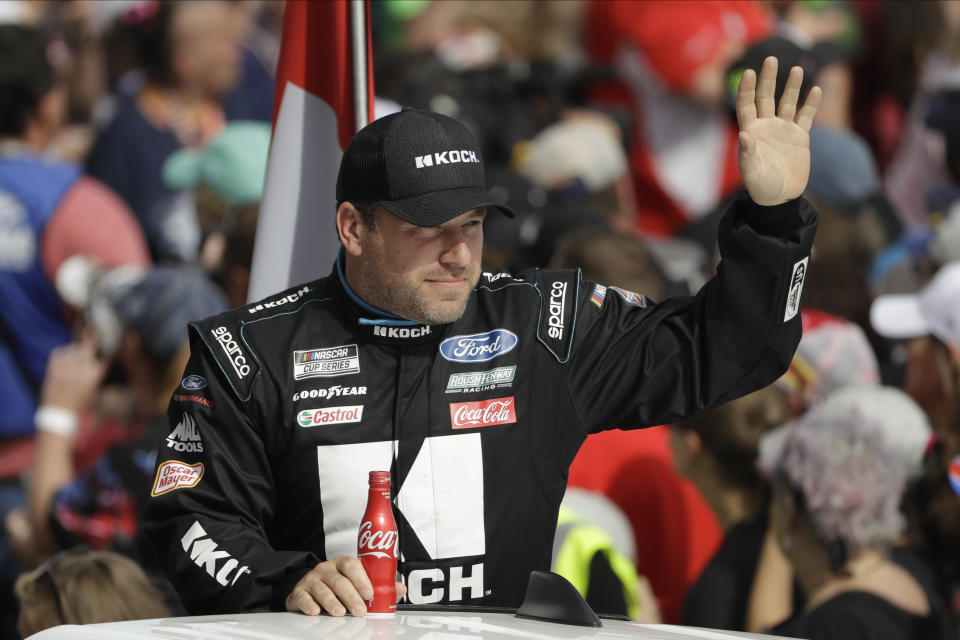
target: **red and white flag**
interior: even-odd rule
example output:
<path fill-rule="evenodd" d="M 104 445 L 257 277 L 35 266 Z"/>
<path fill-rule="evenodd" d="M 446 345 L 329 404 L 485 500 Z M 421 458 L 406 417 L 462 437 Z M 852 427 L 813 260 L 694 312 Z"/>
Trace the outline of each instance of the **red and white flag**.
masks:
<path fill-rule="evenodd" d="M 256 236 L 248 298 L 251 302 L 290 286 L 326 275 L 334 260 L 339 246 L 334 226 L 336 178 L 342 153 L 355 131 L 373 115 L 373 85 L 368 0 L 287 1 L 275 89 L 273 133 Z M 354 73 L 358 65 L 365 73 Z"/>

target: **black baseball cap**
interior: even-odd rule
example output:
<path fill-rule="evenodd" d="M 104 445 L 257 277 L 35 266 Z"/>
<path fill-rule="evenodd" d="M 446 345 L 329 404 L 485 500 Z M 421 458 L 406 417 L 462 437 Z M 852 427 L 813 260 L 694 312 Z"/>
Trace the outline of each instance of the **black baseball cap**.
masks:
<path fill-rule="evenodd" d="M 495 207 L 509 217 L 515 217 L 514 211 L 491 197 L 486 188 L 484 167 L 478 140 L 463 124 L 449 117 L 433 112 L 407 108 L 376 120 L 359 131 L 348 144 L 341 161 L 336 188 L 337 205 L 346 202 L 358 204 L 377 203 L 402 220 L 418 226 L 437 226 L 472 209 L 483 207 Z"/>

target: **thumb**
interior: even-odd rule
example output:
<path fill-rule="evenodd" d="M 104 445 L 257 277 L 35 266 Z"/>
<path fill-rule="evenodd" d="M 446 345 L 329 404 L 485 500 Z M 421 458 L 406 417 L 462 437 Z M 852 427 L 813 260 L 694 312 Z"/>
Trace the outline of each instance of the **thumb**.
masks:
<path fill-rule="evenodd" d="M 397 598 L 398 601 L 402 599 L 406 595 L 407 589 L 406 585 L 401 582 L 396 582 L 396 586 Z"/>
<path fill-rule="evenodd" d="M 741 130 L 738 137 L 738 150 L 741 155 L 753 155 L 756 148 L 756 141 L 751 135 Z"/>

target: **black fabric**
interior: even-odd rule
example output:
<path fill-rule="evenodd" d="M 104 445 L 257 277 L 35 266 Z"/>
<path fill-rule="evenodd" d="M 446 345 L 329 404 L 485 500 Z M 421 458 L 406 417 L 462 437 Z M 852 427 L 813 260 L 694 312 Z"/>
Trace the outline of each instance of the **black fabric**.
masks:
<path fill-rule="evenodd" d="M 425 327 L 371 316 L 373 310 L 352 297 L 337 272 L 264 301 L 190 325 L 192 354 L 184 375 L 192 381 L 191 401 L 174 399 L 168 411 L 171 434 L 159 447 L 157 481 L 141 525 L 191 614 L 281 608 L 292 584 L 320 561 L 338 554 L 354 555 L 370 469 L 391 469 L 402 558 L 399 567 L 413 604 L 520 606 L 530 571 L 549 569 L 558 513 L 570 463 L 588 433 L 615 428 L 641 428 L 687 418 L 771 383 L 787 369 L 801 336 L 800 316 L 783 321 L 793 266 L 810 255 L 817 214 L 801 200 L 803 227 L 782 238 L 759 234 L 744 221 L 742 207 L 736 204 L 720 226 L 722 260 L 716 276 L 695 295 L 652 304 L 641 296 L 582 280 L 576 271 L 535 270 L 514 276 L 502 270 L 484 270 L 461 318 L 447 325 Z"/>
<path fill-rule="evenodd" d="M 926 595 L 932 611 L 932 615 L 938 620 L 946 633 L 936 636 L 936 638 L 947 637 L 956 640 L 957 636 L 954 621 L 947 604 L 952 598 L 952 591 L 950 587 L 950 578 L 943 569 L 948 565 L 942 560 L 921 547 L 912 547 L 902 546 L 891 549 L 889 556 L 891 560 L 908 571 L 921 587 Z"/>
<path fill-rule="evenodd" d="M 612 568 L 607 557 L 604 553 L 596 553 L 591 560 L 586 601 L 597 614 L 608 615 L 628 615 L 628 610 L 624 592 L 624 585 Z"/>
<path fill-rule="evenodd" d="M 420 226 L 436 226 L 471 209 L 494 206 L 510 218 L 516 216 L 509 207 L 492 199 L 485 188 L 484 166 L 479 143 L 475 135 L 459 122 L 441 114 L 413 109 L 406 109 L 376 120 L 357 133 L 346 148 L 340 166 L 336 188 L 336 202 L 379 203 L 402 220 Z"/>
<path fill-rule="evenodd" d="M 950 636 L 934 613 L 925 617 L 918 616 L 899 608 L 880 596 L 865 591 L 850 591 L 841 593 L 810 611 L 797 616 L 768 630 L 770 634 L 814 640 L 948 640 Z"/>
<path fill-rule="evenodd" d="M 700 627 L 731 630 L 745 630 L 746 613 L 751 589 L 767 527 L 767 520 L 764 514 L 750 517 L 734 525 L 726 534 L 719 548 L 687 592 L 681 616 L 681 624 Z"/>

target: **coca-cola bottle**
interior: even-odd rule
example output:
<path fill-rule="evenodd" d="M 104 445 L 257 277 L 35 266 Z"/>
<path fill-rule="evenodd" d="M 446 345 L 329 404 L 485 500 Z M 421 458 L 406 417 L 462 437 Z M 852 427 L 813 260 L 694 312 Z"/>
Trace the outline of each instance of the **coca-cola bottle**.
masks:
<path fill-rule="evenodd" d="M 369 476 L 369 489 L 367 506 L 358 533 L 358 556 L 373 587 L 373 598 L 366 602 L 368 614 L 394 614 L 396 610 L 396 577 L 398 557 L 398 531 L 392 511 L 390 485 L 390 471 L 370 471 Z"/>

